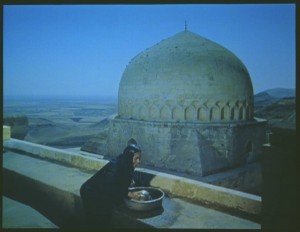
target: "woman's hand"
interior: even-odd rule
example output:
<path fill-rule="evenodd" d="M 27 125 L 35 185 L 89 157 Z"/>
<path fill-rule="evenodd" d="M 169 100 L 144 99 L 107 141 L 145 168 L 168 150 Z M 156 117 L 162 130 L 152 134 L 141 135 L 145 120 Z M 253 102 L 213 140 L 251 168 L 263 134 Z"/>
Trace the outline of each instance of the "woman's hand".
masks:
<path fill-rule="evenodd" d="M 128 192 L 128 197 L 133 199 L 138 200 L 140 199 L 140 195 L 139 192 Z"/>

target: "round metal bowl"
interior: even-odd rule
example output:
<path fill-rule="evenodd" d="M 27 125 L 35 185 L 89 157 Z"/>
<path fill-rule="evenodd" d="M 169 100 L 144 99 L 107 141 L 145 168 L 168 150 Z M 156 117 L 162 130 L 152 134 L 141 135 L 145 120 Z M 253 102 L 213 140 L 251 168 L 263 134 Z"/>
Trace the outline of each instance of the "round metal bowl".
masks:
<path fill-rule="evenodd" d="M 165 195 L 163 191 L 161 189 L 150 187 L 132 187 L 134 188 L 129 188 L 129 191 L 133 192 L 138 191 L 145 190 L 150 193 L 151 199 L 152 200 L 138 200 L 126 198 L 124 200 L 126 207 L 132 210 L 141 211 L 148 211 L 156 209 L 161 207 L 162 205 L 162 201 Z"/>

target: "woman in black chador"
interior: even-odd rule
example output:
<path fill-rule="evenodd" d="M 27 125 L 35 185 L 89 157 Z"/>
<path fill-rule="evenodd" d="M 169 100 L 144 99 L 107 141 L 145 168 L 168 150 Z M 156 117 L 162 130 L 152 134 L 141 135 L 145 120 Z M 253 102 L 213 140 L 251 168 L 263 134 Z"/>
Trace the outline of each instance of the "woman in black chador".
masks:
<path fill-rule="evenodd" d="M 136 198 L 135 193 L 128 192 L 128 188 L 132 182 L 134 169 L 140 162 L 141 158 L 141 150 L 139 146 L 135 144 L 130 144 L 124 149 L 123 153 L 118 156 L 108 163 L 82 185 L 80 189 L 80 193 L 86 217 L 86 226 L 89 228 L 106 228 L 111 226 L 111 222 L 112 210 L 114 206 L 122 203 L 124 197 Z"/>

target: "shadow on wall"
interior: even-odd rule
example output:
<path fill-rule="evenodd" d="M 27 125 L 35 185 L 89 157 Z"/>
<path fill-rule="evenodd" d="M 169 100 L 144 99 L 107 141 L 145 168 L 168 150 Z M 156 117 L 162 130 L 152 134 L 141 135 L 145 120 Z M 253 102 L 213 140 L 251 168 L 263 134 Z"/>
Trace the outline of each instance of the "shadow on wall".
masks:
<path fill-rule="evenodd" d="M 61 190 L 56 188 L 18 174 L 12 171 L 7 170 L 3 168 L 3 195 L 27 205 L 33 208 L 39 212 L 51 221 L 60 228 L 68 228 L 72 229 L 81 228 L 83 221 L 83 213 L 81 205 L 81 201 L 80 197 L 74 194 L 67 192 Z"/>

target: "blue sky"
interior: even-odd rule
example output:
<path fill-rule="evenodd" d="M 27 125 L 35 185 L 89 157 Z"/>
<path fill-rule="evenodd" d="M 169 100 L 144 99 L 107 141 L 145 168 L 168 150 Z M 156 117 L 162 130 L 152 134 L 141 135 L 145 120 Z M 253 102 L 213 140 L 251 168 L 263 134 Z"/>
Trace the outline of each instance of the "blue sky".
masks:
<path fill-rule="evenodd" d="M 119 83 L 125 67 L 134 56 L 164 39 L 184 30 L 184 22 L 187 21 L 188 30 L 213 41 L 225 47 L 234 53 L 246 66 L 250 74 L 255 93 L 272 88 L 295 88 L 295 4 L 246 4 L 238 5 L 209 4 L 183 5 L 173 5 L 31 5 L 5 5 L 3 11 L 3 87 L 4 95 L 32 95 L 41 96 L 45 95 L 80 96 L 94 95 L 103 96 L 117 96 Z"/>

